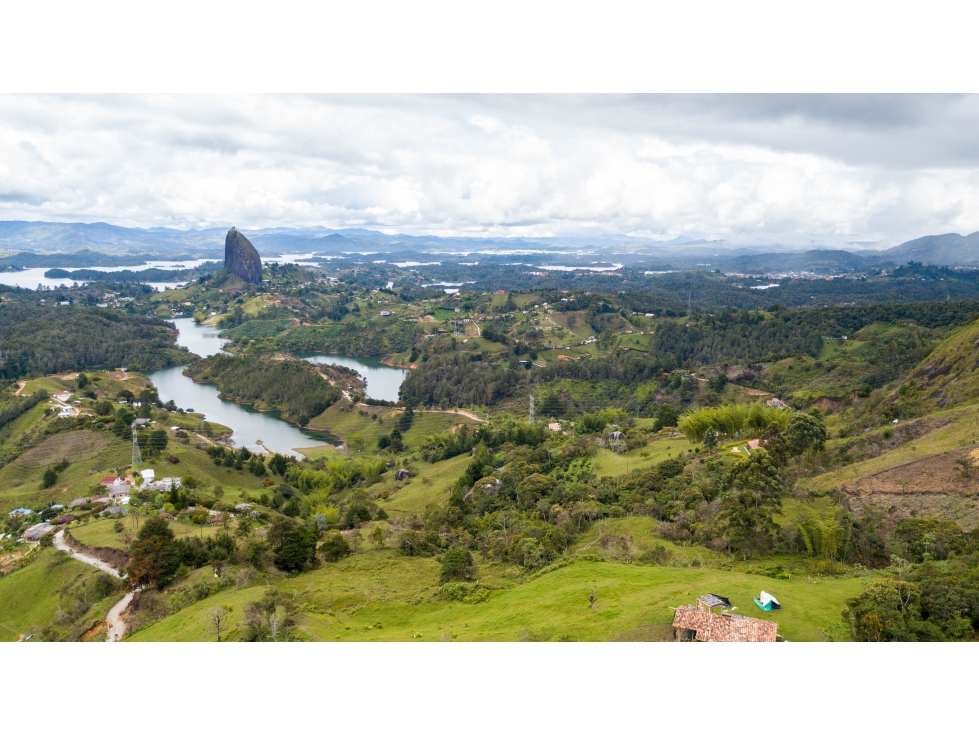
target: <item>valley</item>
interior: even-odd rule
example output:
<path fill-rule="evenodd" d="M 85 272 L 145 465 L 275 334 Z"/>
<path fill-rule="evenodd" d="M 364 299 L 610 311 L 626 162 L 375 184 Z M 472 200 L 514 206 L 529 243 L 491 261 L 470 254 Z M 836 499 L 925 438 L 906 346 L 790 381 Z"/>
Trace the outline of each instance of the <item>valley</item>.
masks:
<path fill-rule="evenodd" d="M 289 262 L 285 257 L 259 267 L 237 232 L 243 261 L 161 290 L 130 281 L 59 284 L 54 291 L 0 286 L 0 375 L 0 603 L 3 639 L 104 640 L 126 626 L 122 640 L 660 641 L 673 638 L 673 609 L 709 592 L 724 595 L 742 616 L 777 621 L 780 639 L 799 641 L 976 639 L 979 619 L 979 390 L 975 376 L 979 293 L 973 271 L 915 264 L 851 278 L 781 280 L 777 288 L 752 290 L 753 281 L 693 270 L 652 276 L 621 269 L 520 271 L 484 260 L 461 277 L 459 264 L 412 265 L 425 260 Z M 64 535 L 117 562 L 118 579 L 59 551 Z M 781 610 L 764 612 L 754 602 L 762 590 L 779 598 Z M 891 604 L 889 593 L 910 588 L 914 603 Z"/>

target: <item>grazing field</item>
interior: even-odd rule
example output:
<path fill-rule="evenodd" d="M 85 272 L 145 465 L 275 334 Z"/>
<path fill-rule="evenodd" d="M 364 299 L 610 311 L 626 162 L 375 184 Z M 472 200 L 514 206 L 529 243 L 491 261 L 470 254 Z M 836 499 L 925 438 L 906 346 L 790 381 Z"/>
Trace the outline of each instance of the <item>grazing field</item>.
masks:
<path fill-rule="evenodd" d="M 429 504 L 444 502 L 450 495 L 452 486 L 470 460 L 468 453 L 434 464 L 419 462 L 411 468 L 418 474 L 398 490 L 393 478 L 394 472 L 389 471 L 381 477 L 382 482 L 372 487 L 372 492 L 391 491 L 391 496 L 386 500 L 380 500 L 379 505 L 393 517 L 410 514 L 421 514 Z"/>
<path fill-rule="evenodd" d="M 790 641 L 826 640 L 825 628 L 838 622 L 845 600 L 859 592 L 860 579 L 832 579 L 813 584 L 804 579 L 778 580 L 743 573 L 711 569 L 669 568 L 581 560 L 518 584 L 503 575 L 489 579 L 487 586 L 496 586 L 484 603 L 472 604 L 442 600 L 438 593 L 438 564 L 432 559 L 405 558 L 390 550 L 371 550 L 296 578 L 277 581 L 283 591 L 296 594 L 303 610 L 298 626 L 310 639 L 364 641 L 474 641 L 647 639 L 642 635 L 652 627 L 660 636 L 672 619 L 673 606 L 694 603 L 697 595 L 710 592 L 727 595 L 743 614 L 779 622 L 779 632 Z M 225 591 L 132 635 L 132 641 L 213 640 L 206 626 L 206 611 L 224 603 L 232 606 L 231 637 L 242 633 L 245 606 L 262 595 L 265 584 L 247 589 Z M 780 612 L 762 613 L 751 600 L 763 589 L 775 595 L 783 605 Z M 592 609 L 588 600 L 592 592 L 598 597 Z"/>
<path fill-rule="evenodd" d="M 624 475 L 636 470 L 642 470 L 647 469 L 669 458 L 678 458 L 687 451 L 694 449 L 697 445 L 680 436 L 673 438 L 660 438 L 653 441 L 644 448 L 634 449 L 621 454 L 608 450 L 600 450 L 593 459 L 596 473 L 598 477 Z"/>
<path fill-rule="evenodd" d="M 120 520 L 124 529 L 116 533 L 115 526 L 116 520 L 111 518 L 102 519 L 80 524 L 72 524 L 69 528 L 72 535 L 80 541 L 89 545 L 117 548 L 128 550 L 126 538 L 131 532 L 134 536 L 138 531 L 132 517 L 125 517 Z M 207 537 L 216 534 L 222 530 L 222 526 L 201 526 L 172 521 L 169 526 L 177 538 L 189 536 L 196 537 Z M 141 522 L 146 518 L 139 518 Z"/>
<path fill-rule="evenodd" d="M 361 435 L 367 448 L 374 448 L 381 435 L 388 433 L 395 427 L 402 411 L 385 406 L 352 405 L 348 400 L 341 400 L 310 421 L 308 428 L 313 429 L 327 430 L 336 435 L 343 437 L 346 442 L 353 433 Z M 413 449 L 420 445 L 427 435 L 446 431 L 458 425 L 472 425 L 478 423 L 463 414 L 416 410 L 410 430 L 403 433 L 404 443 Z"/>
<path fill-rule="evenodd" d="M 0 468 L 0 511 L 7 511 L 18 506 L 31 506 L 39 502 L 54 502 L 65 504 L 77 497 L 88 496 L 98 491 L 98 481 L 106 473 L 106 467 L 121 469 L 128 466 L 131 456 L 131 444 L 109 434 L 86 431 L 78 431 L 52 436 L 26 455 L 27 461 L 18 460 Z M 72 463 L 58 477 L 54 486 L 47 488 L 42 487 L 42 478 L 47 466 L 56 462 L 65 457 Z M 52 448 L 52 457 L 42 465 L 36 465 L 36 461 L 45 461 L 45 448 L 49 444 Z M 70 447 L 75 447 L 76 453 L 66 452 Z M 92 447 L 98 447 L 96 453 L 92 453 Z"/>
<path fill-rule="evenodd" d="M 59 593 L 62 587 L 92 578 L 100 574 L 97 569 L 76 561 L 52 548 L 48 548 L 41 551 L 37 559 L 24 568 L 0 578 L 0 640 L 7 641 L 16 640 L 20 634 L 28 634 L 50 622 L 59 607 Z"/>

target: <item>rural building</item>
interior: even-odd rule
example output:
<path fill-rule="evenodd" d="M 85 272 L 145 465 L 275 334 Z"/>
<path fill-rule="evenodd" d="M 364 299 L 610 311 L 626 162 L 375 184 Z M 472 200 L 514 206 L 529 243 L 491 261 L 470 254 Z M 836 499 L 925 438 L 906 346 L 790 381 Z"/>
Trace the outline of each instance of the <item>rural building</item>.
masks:
<path fill-rule="evenodd" d="M 760 445 L 760 439 L 754 439 L 747 441 L 746 448 L 750 454 L 750 452 L 756 450 Z"/>
<path fill-rule="evenodd" d="M 720 642 L 776 642 L 777 623 L 726 613 L 714 614 L 708 609 L 685 605 L 676 608 L 673 623 L 676 639 L 682 641 Z"/>
<path fill-rule="evenodd" d="M 58 525 L 67 524 L 72 522 L 75 520 L 75 516 L 72 514 L 64 514 L 58 516 L 51 521 L 53 524 Z"/>
<path fill-rule="evenodd" d="M 129 484 L 120 480 L 112 484 L 108 487 L 110 498 L 116 500 L 129 497 L 130 495 L 131 489 Z"/>
<path fill-rule="evenodd" d="M 247 512 L 252 509 L 252 505 L 248 503 L 240 503 L 234 506 L 236 511 L 243 512 Z"/>
<path fill-rule="evenodd" d="M 37 524 L 27 529 L 22 535 L 23 538 L 29 541 L 36 542 L 40 540 L 43 536 L 56 529 L 54 525 L 45 522 Z"/>
<path fill-rule="evenodd" d="M 14 518 L 23 517 L 33 514 L 33 511 L 27 508 L 18 508 L 13 510 L 8 513 L 8 517 Z"/>
<path fill-rule="evenodd" d="M 108 476 L 100 480 L 100 484 L 104 486 L 110 485 L 120 480 L 119 476 Z"/>
<path fill-rule="evenodd" d="M 152 469 L 146 469 L 139 472 L 144 482 L 153 482 L 155 479 L 155 471 Z"/>
<path fill-rule="evenodd" d="M 620 442 L 624 441 L 626 437 L 624 433 L 620 431 L 613 431 L 605 435 L 605 440 L 611 442 Z"/>
<path fill-rule="evenodd" d="M 547 425 L 547 429 L 558 432 L 562 430 L 562 424 L 558 422 L 552 422 Z"/>
<path fill-rule="evenodd" d="M 88 498 L 82 497 L 71 501 L 68 506 L 69 509 L 75 509 L 81 507 L 83 507 L 89 503 Z"/>

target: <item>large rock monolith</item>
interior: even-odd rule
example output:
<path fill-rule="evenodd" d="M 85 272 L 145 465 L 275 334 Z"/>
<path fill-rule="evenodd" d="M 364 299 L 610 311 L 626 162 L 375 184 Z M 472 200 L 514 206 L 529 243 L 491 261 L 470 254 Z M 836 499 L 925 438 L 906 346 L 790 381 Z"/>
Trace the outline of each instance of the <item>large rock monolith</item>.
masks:
<path fill-rule="evenodd" d="M 225 259 L 224 266 L 228 273 L 237 276 L 246 282 L 252 284 L 260 284 L 262 277 L 262 265 L 260 257 L 257 251 L 250 241 L 232 226 L 226 237 L 225 248 Z"/>

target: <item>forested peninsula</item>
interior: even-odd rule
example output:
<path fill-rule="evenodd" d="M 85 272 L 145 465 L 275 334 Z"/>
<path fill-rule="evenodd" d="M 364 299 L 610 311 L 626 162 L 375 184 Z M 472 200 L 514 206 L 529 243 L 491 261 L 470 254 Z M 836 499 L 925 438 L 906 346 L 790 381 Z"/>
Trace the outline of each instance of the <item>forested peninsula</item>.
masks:
<path fill-rule="evenodd" d="M 299 359 L 286 359 L 274 360 L 251 356 L 236 357 L 218 354 L 187 366 L 185 373 L 196 381 L 216 384 L 221 392 L 221 397 L 252 405 L 259 410 L 278 410 L 284 419 L 303 425 L 335 403 L 342 395 L 341 390 L 329 382 L 314 365 Z"/>

